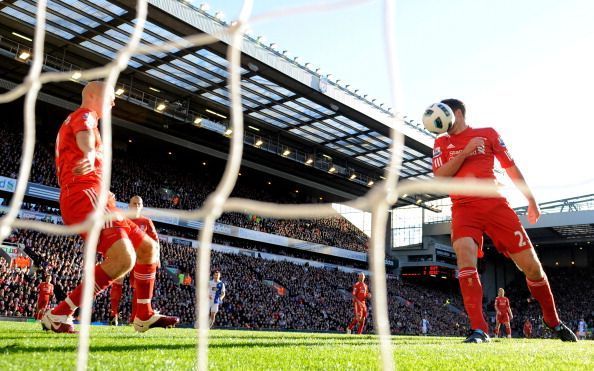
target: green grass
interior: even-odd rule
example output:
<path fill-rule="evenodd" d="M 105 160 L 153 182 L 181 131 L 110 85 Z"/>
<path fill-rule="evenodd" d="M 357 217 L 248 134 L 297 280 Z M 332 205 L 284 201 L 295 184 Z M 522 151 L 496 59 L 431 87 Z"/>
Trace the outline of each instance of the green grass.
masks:
<path fill-rule="evenodd" d="M 210 354 L 210 367 L 214 370 L 271 370 L 294 369 L 353 370 L 373 370 L 379 368 L 377 340 L 374 336 L 358 336 L 350 335 L 216 330 L 211 332 Z M 420 337 L 401 336 L 393 338 L 393 346 L 397 369 L 406 370 L 594 370 L 594 343 L 587 341 L 569 344 L 556 340 L 520 340 L 496 339 L 490 344 L 462 344 L 460 338 Z M 100 326 L 93 328 L 89 369 L 112 370 L 190 370 L 195 364 L 195 329 L 155 329 L 143 334 L 137 334 L 129 326 L 113 328 Z M 78 337 L 70 335 L 61 335 L 40 331 L 40 324 L 28 323 L 0 322 L 0 370 L 74 369 Z"/>

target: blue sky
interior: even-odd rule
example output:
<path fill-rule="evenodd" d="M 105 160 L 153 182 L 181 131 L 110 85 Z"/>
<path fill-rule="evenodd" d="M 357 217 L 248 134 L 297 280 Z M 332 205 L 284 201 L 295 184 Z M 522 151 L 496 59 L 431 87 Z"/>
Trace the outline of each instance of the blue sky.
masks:
<path fill-rule="evenodd" d="M 594 176 L 589 159 L 594 153 L 591 143 L 594 136 L 594 36 L 594 0 L 500 0 L 496 1 L 478 0 L 396 0 L 394 19 L 400 84 L 395 109 L 418 119 L 427 105 L 442 98 L 455 97 L 464 101 L 468 109 L 468 122 L 474 127 L 493 126 L 500 132 L 541 202 L 594 192 Z M 374 98 L 391 106 L 390 89 L 387 79 L 382 23 L 382 1 L 368 1 L 348 8 L 317 14 L 295 15 L 253 24 L 253 35 L 262 35 L 304 62 L 309 62 Z M 320 2 L 311 0 L 255 0 L 254 15 L 274 9 Z M 228 21 L 234 19 L 239 11 L 242 1 L 218 0 L 209 2 L 211 14 L 222 9 Z M 509 193 L 513 204 L 520 205 L 524 203 L 517 193 Z"/>

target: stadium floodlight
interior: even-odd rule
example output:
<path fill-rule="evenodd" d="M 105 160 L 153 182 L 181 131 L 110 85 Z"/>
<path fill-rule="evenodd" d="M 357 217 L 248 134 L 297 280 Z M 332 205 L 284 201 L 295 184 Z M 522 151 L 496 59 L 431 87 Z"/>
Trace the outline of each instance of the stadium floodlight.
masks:
<path fill-rule="evenodd" d="M 213 111 L 209 109 L 206 109 L 205 111 L 221 118 L 225 119 L 228 117 L 224 115 L 217 112 Z"/>
<path fill-rule="evenodd" d="M 201 3 L 199 7 L 200 10 L 204 12 L 208 12 L 206 11 L 210 10 L 210 5 L 207 3 Z"/>
<path fill-rule="evenodd" d="M 295 63 L 299 63 L 300 59 L 301 58 L 297 56 L 293 58 L 293 59 Z"/>
<path fill-rule="evenodd" d="M 71 77 L 74 80 L 79 80 L 82 76 L 81 72 L 77 71 L 73 73 Z"/>
<path fill-rule="evenodd" d="M 422 201 L 424 200 L 420 199 L 415 202 L 417 206 L 418 205 L 420 205 L 424 202 Z"/>
<path fill-rule="evenodd" d="M 407 195 L 406 193 L 402 195 L 401 198 L 403 198 L 403 199 L 407 197 L 408 197 L 408 193 Z"/>
<path fill-rule="evenodd" d="M 233 133 L 232 129 L 227 129 L 224 133 L 225 136 L 229 136 Z"/>
<path fill-rule="evenodd" d="M 260 129 L 259 128 L 249 125 L 248 124 L 248 128 L 253 129 L 251 130 L 258 131 L 259 133 Z"/>
<path fill-rule="evenodd" d="M 202 120 L 202 118 L 198 116 L 198 117 L 195 118 L 193 122 L 194 125 L 199 126 L 201 124 Z"/>
<path fill-rule="evenodd" d="M 24 51 L 19 54 L 18 59 L 23 60 L 21 61 L 26 61 L 31 57 L 31 53 L 27 51 Z"/>
<path fill-rule="evenodd" d="M 117 96 L 121 96 L 125 91 L 124 88 L 120 87 L 121 88 L 117 88 L 115 92 L 116 97 Z"/>
<path fill-rule="evenodd" d="M 151 90 L 158 93 L 162 92 L 160 90 L 153 87 L 150 87 L 149 85 L 149 90 Z"/>
<path fill-rule="evenodd" d="M 289 53 L 289 51 L 287 50 L 283 50 L 282 53 L 284 56 L 288 55 Z"/>
<path fill-rule="evenodd" d="M 316 68 L 315 72 L 319 75 L 323 74 L 322 73 L 322 69 L 320 68 Z"/>
<path fill-rule="evenodd" d="M 161 112 L 165 110 L 167 106 L 165 103 L 166 102 L 161 102 L 157 104 L 156 109 L 159 112 Z"/>
<path fill-rule="evenodd" d="M 331 173 L 335 173 L 336 171 L 336 169 L 333 165 L 328 171 Z"/>
<path fill-rule="evenodd" d="M 368 187 L 370 187 L 374 185 L 374 181 L 372 180 L 370 180 L 367 184 Z"/>
<path fill-rule="evenodd" d="M 306 62 L 304 66 L 306 66 L 304 67 L 310 69 L 312 65 L 312 64 L 308 62 L 307 63 Z"/>
<path fill-rule="evenodd" d="M 32 39 L 26 36 L 16 32 L 12 32 L 12 36 L 13 35 L 20 38 L 28 41 L 30 42 L 34 41 Z"/>
<path fill-rule="evenodd" d="M 278 46 L 276 43 L 271 43 L 269 46 L 271 49 L 276 50 Z"/>
<path fill-rule="evenodd" d="M 326 78 L 329 80 L 332 80 L 334 77 L 334 75 L 332 74 L 327 74 Z"/>
<path fill-rule="evenodd" d="M 258 36 L 256 40 L 258 43 L 263 44 L 266 42 L 266 37 L 264 36 Z"/>
<path fill-rule="evenodd" d="M 312 158 L 308 158 L 305 163 L 307 165 L 311 165 L 313 163 L 313 159 Z"/>
<path fill-rule="evenodd" d="M 222 11 L 217 11 L 214 16 L 217 20 L 222 21 L 224 20 L 225 16 L 224 12 Z"/>
<path fill-rule="evenodd" d="M 258 139 L 255 143 L 254 145 L 257 147 L 260 147 L 263 143 L 264 142 L 260 139 Z"/>
<path fill-rule="evenodd" d="M 286 157 L 287 156 L 292 152 L 288 149 L 285 149 L 282 154 L 282 155 Z"/>
<path fill-rule="evenodd" d="M 349 178 L 351 180 L 355 180 L 357 177 L 357 175 L 353 173 Z"/>

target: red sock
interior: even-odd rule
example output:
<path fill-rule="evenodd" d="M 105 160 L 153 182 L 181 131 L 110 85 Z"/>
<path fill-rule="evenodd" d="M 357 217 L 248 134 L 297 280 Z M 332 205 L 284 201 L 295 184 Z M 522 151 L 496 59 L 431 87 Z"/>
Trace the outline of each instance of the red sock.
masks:
<path fill-rule="evenodd" d="M 83 284 L 81 283 L 70 293 L 66 299 L 59 303 L 57 307 L 53 309 L 51 313 L 55 315 L 71 315 L 80 305 L 82 294 Z M 96 295 L 111 285 L 113 281 L 105 272 L 99 264 L 95 268 L 95 284 L 94 297 Z"/>
<path fill-rule="evenodd" d="M 136 264 L 133 271 L 134 276 L 136 301 L 136 316 L 142 320 L 148 320 L 154 313 L 151 304 L 151 300 L 153 295 L 157 264 Z"/>
<path fill-rule="evenodd" d="M 555 327 L 560 324 L 560 321 L 557 313 L 553 296 L 546 276 L 541 279 L 536 281 L 526 280 L 530 293 L 539 302 L 543 314 L 544 322 L 551 327 Z"/>
<path fill-rule="evenodd" d="M 365 317 L 364 317 L 360 320 L 358 328 L 358 334 L 362 334 L 363 330 L 364 330 L 365 322 Z"/>
<path fill-rule="evenodd" d="M 494 333 L 498 338 L 499 336 L 499 327 L 496 327 L 494 331 Z"/>
<path fill-rule="evenodd" d="M 114 316 L 118 315 L 119 311 L 120 302 L 121 300 L 123 287 L 122 283 L 118 282 L 114 282 L 111 287 L 110 298 L 111 315 Z"/>
<path fill-rule="evenodd" d="M 490 332 L 489 331 L 488 325 L 485 320 L 483 314 L 482 302 L 483 294 L 482 286 L 476 268 L 470 267 L 466 267 L 459 270 L 459 282 L 464 303 L 465 308 L 470 320 L 472 330 L 480 329 L 486 333 Z"/>
<path fill-rule="evenodd" d="M 509 336 L 511 336 L 511 329 L 510 325 L 506 325 L 505 328 L 506 330 L 506 334 Z"/>

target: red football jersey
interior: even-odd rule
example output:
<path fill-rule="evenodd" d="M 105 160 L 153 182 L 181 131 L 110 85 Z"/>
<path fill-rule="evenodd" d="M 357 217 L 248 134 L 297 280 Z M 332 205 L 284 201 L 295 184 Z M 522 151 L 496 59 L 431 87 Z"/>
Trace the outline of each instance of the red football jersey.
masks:
<path fill-rule="evenodd" d="M 476 129 L 469 127 L 463 131 L 455 135 L 444 135 L 439 137 L 435 140 L 433 152 L 433 170 L 434 172 L 454 157 L 461 153 L 471 139 L 479 136 L 485 140 L 485 150 L 481 151 L 477 149 L 466 158 L 458 171 L 454 176 L 459 178 L 470 177 L 495 180 L 494 167 L 494 158 L 496 158 L 503 168 L 507 168 L 515 164 L 503 141 L 498 134 L 493 128 L 482 128 Z M 453 202 L 466 202 L 478 200 L 476 196 L 449 195 Z"/>
<path fill-rule="evenodd" d="M 39 284 L 38 288 L 39 296 L 40 298 L 44 297 L 45 298 L 49 298 L 52 294 L 53 296 L 53 291 L 54 287 L 53 284 L 47 282 L 43 282 Z"/>
<path fill-rule="evenodd" d="M 361 301 L 365 301 L 367 297 L 368 293 L 368 289 L 367 285 L 363 282 L 357 282 L 353 287 L 352 294 L 355 298 Z"/>
<path fill-rule="evenodd" d="M 102 171 L 103 153 L 103 147 L 98 127 L 98 118 L 95 112 L 85 108 L 79 108 L 68 116 L 60 128 L 56 141 L 56 163 L 57 175 L 59 183 L 62 188 L 75 182 L 96 185 L 100 183 Z M 94 166 L 95 170 L 88 174 L 75 176 L 71 171 L 83 157 L 83 153 L 79 148 L 76 142 L 76 134 L 82 131 L 93 131 L 95 135 L 95 146 L 96 154 Z"/>
<path fill-rule="evenodd" d="M 499 297 L 498 295 L 495 300 L 495 306 L 499 312 L 503 314 L 507 314 L 509 310 L 509 302 L 508 298 L 504 297 Z"/>
<path fill-rule="evenodd" d="M 153 223 L 149 218 L 143 216 L 139 216 L 141 217 L 135 219 L 131 219 L 142 231 L 146 233 L 149 237 L 158 242 L 158 236 L 155 227 Z"/>

